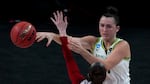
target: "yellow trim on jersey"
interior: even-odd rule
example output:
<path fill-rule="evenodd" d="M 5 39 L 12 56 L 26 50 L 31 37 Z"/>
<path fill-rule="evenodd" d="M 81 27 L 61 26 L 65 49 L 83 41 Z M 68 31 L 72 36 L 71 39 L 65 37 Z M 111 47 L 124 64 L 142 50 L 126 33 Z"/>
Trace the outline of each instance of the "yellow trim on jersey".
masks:
<path fill-rule="evenodd" d="M 126 57 L 123 59 L 129 61 L 131 58 L 132 57 Z"/>
<path fill-rule="evenodd" d="M 95 43 L 92 48 L 92 53 L 93 53 L 97 43 L 101 40 L 101 42 L 100 43 L 102 47 L 105 51 L 104 43 L 102 39 L 102 37 L 97 37 L 97 41 Z M 112 51 L 119 42 L 123 41 L 123 39 L 118 38 L 117 37 L 112 45 L 111 44 L 112 49 Z M 128 60 L 127 61 L 131 59 L 131 57 L 125 57 L 124 60 Z"/>
<path fill-rule="evenodd" d="M 103 49 L 106 50 L 104 46 L 104 42 L 101 38 L 101 44 Z"/>
<path fill-rule="evenodd" d="M 113 44 L 112 45 L 113 50 L 117 44 L 122 41 L 122 39 L 116 38 Z"/>

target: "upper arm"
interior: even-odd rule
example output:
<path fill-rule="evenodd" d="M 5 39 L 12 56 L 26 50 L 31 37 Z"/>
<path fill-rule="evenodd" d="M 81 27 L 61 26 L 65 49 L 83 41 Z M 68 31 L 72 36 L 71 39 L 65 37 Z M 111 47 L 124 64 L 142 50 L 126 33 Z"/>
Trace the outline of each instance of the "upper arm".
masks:
<path fill-rule="evenodd" d="M 82 45 L 85 49 L 91 50 L 93 45 L 94 45 L 97 40 L 97 37 L 93 36 L 88 35 L 90 36 L 85 36 L 80 39 L 80 41 Z"/>
<path fill-rule="evenodd" d="M 106 68 L 109 69 L 115 66 L 116 65 L 122 60 L 126 57 L 130 57 L 131 56 L 130 47 L 127 41 L 122 41 L 116 45 L 114 49 L 109 55 L 107 59 L 105 60 Z"/>
<path fill-rule="evenodd" d="M 98 39 L 94 36 L 88 35 L 89 36 L 77 37 L 71 37 L 70 36 L 69 41 L 70 39 L 74 41 L 79 41 L 84 48 L 90 50 L 91 50 L 93 45 L 94 45 L 97 40 Z"/>

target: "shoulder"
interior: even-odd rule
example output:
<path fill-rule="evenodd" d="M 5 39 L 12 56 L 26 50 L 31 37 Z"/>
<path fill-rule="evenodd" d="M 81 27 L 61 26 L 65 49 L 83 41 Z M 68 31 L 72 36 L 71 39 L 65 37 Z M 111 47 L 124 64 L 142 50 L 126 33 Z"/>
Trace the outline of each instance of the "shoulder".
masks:
<path fill-rule="evenodd" d="M 123 39 L 120 39 L 120 42 L 117 44 L 120 46 L 130 46 L 129 42 Z"/>
<path fill-rule="evenodd" d="M 124 50 L 130 50 L 130 46 L 128 41 L 123 39 L 117 38 L 118 40 L 116 42 L 114 49 L 122 49 L 120 50 L 124 49 L 122 50 L 126 49 Z"/>
<path fill-rule="evenodd" d="M 120 52 L 120 54 L 122 54 L 124 56 L 131 56 L 130 46 L 128 41 L 124 40 L 120 41 L 115 47 L 114 50 Z"/>
<path fill-rule="evenodd" d="M 116 38 L 115 42 L 117 45 L 118 46 L 129 46 L 129 42 L 127 40 L 120 38 Z"/>

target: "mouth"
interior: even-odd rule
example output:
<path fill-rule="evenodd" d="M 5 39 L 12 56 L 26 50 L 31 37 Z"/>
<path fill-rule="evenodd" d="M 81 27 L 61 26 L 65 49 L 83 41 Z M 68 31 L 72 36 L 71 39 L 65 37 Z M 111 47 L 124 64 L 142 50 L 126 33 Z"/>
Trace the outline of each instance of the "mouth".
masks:
<path fill-rule="evenodd" d="M 110 35 L 106 34 L 101 35 L 104 37 L 108 37 Z"/>

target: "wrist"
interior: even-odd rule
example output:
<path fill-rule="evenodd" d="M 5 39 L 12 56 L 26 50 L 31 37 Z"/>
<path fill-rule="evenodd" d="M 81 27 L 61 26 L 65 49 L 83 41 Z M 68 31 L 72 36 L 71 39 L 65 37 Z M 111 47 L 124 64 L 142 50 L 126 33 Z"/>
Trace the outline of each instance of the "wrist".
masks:
<path fill-rule="evenodd" d="M 67 36 L 66 31 L 59 31 L 60 36 Z"/>

